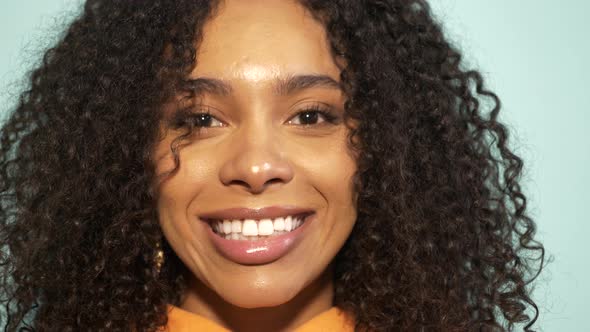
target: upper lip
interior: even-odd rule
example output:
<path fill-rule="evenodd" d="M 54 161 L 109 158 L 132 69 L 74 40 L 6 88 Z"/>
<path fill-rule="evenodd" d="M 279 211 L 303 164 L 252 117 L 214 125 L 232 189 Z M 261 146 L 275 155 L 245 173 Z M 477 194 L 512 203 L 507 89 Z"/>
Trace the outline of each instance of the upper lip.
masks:
<path fill-rule="evenodd" d="M 230 220 L 253 219 L 257 220 L 266 219 L 272 219 L 280 217 L 292 216 L 306 214 L 304 215 L 309 215 L 313 213 L 313 209 L 294 206 L 267 206 L 269 207 L 255 208 L 237 207 L 203 213 L 198 217 L 204 220 Z"/>

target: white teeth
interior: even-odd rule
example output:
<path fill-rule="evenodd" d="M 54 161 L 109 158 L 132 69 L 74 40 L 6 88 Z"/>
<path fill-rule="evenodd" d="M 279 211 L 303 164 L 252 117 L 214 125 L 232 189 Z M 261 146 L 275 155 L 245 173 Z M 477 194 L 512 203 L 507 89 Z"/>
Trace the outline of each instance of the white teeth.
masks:
<path fill-rule="evenodd" d="M 248 219 L 243 222 L 242 233 L 245 236 L 257 236 L 258 234 L 258 226 L 254 220 Z"/>
<path fill-rule="evenodd" d="M 255 240 L 259 237 L 274 236 L 289 232 L 301 226 L 303 222 L 303 218 L 299 217 L 288 216 L 286 217 L 278 217 L 274 219 L 263 219 L 258 221 L 251 219 L 243 220 L 220 220 L 212 222 L 211 225 L 214 231 L 224 238 L 235 240 Z"/>
<path fill-rule="evenodd" d="M 231 229 L 232 233 L 241 233 L 242 231 L 242 222 L 238 220 L 233 220 L 231 224 Z"/>
<path fill-rule="evenodd" d="M 224 220 L 223 223 L 223 233 L 228 234 L 232 233 L 232 222 L 228 220 Z"/>
<path fill-rule="evenodd" d="M 274 220 L 273 227 L 275 232 L 280 231 L 284 231 L 285 227 L 284 222 L 284 218 L 280 217 Z"/>
<path fill-rule="evenodd" d="M 274 231 L 272 219 L 263 219 L 259 221 L 258 226 L 258 235 L 266 236 L 271 235 L 272 235 Z"/>

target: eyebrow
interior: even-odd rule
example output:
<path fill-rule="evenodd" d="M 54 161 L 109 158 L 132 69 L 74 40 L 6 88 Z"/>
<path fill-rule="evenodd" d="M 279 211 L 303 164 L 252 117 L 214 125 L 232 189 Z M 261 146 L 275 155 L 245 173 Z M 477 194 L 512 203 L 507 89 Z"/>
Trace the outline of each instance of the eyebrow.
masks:
<path fill-rule="evenodd" d="M 325 75 L 298 75 L 294 76 L 290 76 L 285 79 L 279 79 L 274 85 L 275 94 L 283 96 L 289 95 L 302 90 L 313 88 L 325 88 L 342 90 L 341 85 L 335 80 L 329 76 Z"/>
<path fill-rule="evenodd" d="M 190 91 L 196 95 L 204 94 L 205 92 L 222 96 L 226 96 L 231 94 L 233 90 L 230 84 L 225 81 L 217 79 L 211 78 L 202 77 L 202 78 L 189 79 L 185 81 L 184 88 L 189 91 Z"/>
<path fill-rule="evenodd" d="M 293 94 L 302 90 L 313 88 L 322 88 L 342 90 L 341 84 L 329 76 L 325 75 L 294 75 L 284 78 L 280 78 L 273 82 L 273 89 L 275 94 L 282 96 Z M 209 93 L 222 96 L 232 95 L 233 89 L 231 85 L 228 81 L 214 78 L 200 77 L 199 78 L 189 79 L 186 81 L 185 88 L 197 95 L 205 93 Z"/>

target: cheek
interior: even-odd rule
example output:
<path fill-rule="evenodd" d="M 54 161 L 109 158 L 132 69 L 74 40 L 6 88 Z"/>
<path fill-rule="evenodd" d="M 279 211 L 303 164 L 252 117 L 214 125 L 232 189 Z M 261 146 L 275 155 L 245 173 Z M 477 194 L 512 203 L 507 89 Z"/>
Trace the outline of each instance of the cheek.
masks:
<path fill-rule="evenodd" d="M 156 176 L 159 181 L 158 185 L 160 196 L 167 196 L 179 198 L 186 197 L 190 197 L 189 193 L 194 193 L 198 188 L 203 186 L 207 180 L 208 181 L 215 176 L 215 153 L 207 151 L 197 151 L 190 142 L 184 142 L 179 145 L 175 157 L 171 150 L 173 140 L 172 137 L 168 137 L 156 146 L 154 150 L 155 168 Z M 177 156 L 178 160 L 174 160 Z"/>
<path fill-rule="evenodd" d="M 202 241 L 195 241 L 195 230 L 194 226 L 197 219 L 195 212 L 198 205 L 206 205 L 212 202 L 198 201 L 197 198 L 208 188 L 215 187 L 210 180 L 216 178 L 214 161 L 209 157 L 213 154 L 200 151 L 196 153 L 192 146 L 186 146 L 178 151 L 178 167 L 172 175 L 168 173 L 175 168 L 176 163 L 169 149 L 170 143 L 166 142 L 160 145 L 161 156 L 155 168 L 165 177 L 160 181 L 157 207 L 159 222 L 165 237 L 179 258 L 190 267 L 195 267 L 195 257 L 188 249 L 203 252 L 207 251 Z"/>
<path fill-rule="evenodd" d="M 357 168 L 356 163 L 346 144 L 346 139 L 344 136 L 337 139 L 327 140 L 306 153 L 302 153 L 298 158 L 298 163 L 301 167 L 303 173 L 308 174 L 308 179 L 311 183 L 324 197 L 331 206 L 335 204 L 345 207 L 353 205 L 354 199 L 352 180 Z"/>
<path fill-rule="evenodd" d="M 156 148 L 156 171 L 159 178 L 157 207 L 160 218 L 160 222 L 163 228 L 170 228 L 171 224 L 182 234 L 189 234 L 188 223 L 191 222 L 193 217 L 191 212 L 194 207 L 195 199 L 206 187 L 211 185 L 210 180 L 216 177 L 215 170 L 214 161 L 206 157 L 212 155 L 209 153 L 193 153 L 190 145 L 186 146 L 178 150 L 178 164 L 170 151 L 170 141 L 164 141 Z"/>

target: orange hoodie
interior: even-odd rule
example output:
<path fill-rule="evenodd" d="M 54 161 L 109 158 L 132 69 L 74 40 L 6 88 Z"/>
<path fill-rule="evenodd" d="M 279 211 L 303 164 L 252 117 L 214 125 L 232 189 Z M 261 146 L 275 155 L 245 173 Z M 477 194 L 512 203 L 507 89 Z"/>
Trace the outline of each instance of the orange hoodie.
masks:
<path fill-rule="evenodd" d="M 195 331 L 218 332 L 230 332 L 227 329 L 208 319 L 175 306 L 169 306 L 168 323 L 164 331 L 167 332 L 191 332 Z M 354 321 L 341 310 L 336 307 L 332 308 L 316 316 L 295 330 L 297 332 L 354 332 Z"/>

